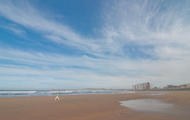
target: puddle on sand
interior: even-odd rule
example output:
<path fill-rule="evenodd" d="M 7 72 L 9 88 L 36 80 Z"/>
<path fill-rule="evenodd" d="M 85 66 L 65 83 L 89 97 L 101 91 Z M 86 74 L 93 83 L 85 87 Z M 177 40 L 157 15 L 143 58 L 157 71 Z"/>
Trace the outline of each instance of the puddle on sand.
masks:
<path fill-rule="evenodd" d="M 169 93 L 169 91 L 138 91 L 135 93 L 138 93 L 144 95 L 151 95 L 155 96 L 160 95 L 164 95 Z"/>
<path fill-rule="evenodd" d="M 172 104 L 166 103 L 159 100 L 153 99 L 136 99 L 138 100 L 134 100 L 122 101 L 120 102 L 122 106 L 124 106 L 132 109 L 136 111 L 145 112 L 156 112 L 163 113 L 167 113 L 171 111 L 174 105 Z"/>

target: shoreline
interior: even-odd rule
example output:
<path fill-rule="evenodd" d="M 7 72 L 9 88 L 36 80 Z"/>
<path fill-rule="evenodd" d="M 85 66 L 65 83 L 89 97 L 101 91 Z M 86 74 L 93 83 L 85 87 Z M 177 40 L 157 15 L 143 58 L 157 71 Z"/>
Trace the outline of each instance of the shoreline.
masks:
<path fill-rule="evenodd" d="M 102 94 L 80 95 L 68 95 L 60 96 L 61 102 L 54 102 L 54 96 L 34 96 L 20 97 L 4 98 L 0 98 L 0 119 L 9 120 L 48 120 L 117 120 L 136 120 L 140 119 L 153 120 L 151 119 L 158 120 L 178 120 L 176 119 L 184 120 L 188 120 L 187 116 L 177 116 L 155 113 L 149 113 L 137 112 L 131 109 L 124 107 L 120 105 L 120 101 L 123 101 L 137 99 L 144 99 L 149 98 L 156 99 L 172 103 L 182 107 L 185 106 L 190 108 L 190 91 L 176 91 L 172 92 L 162 95 L 145 95 L 137 93 L 121 94 Z"/>

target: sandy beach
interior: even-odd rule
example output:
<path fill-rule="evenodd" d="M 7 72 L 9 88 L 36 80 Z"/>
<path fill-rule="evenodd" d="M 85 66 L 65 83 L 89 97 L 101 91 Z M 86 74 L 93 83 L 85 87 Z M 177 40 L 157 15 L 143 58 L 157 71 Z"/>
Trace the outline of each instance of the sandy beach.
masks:
<path fill-rule="evenodd" d="M 190 116 L 190 91 L 180 91 L 178 92 L 173 92 L 163 95 L 156 95 L 130 94 L 118 94 L 112 95 L 114 94 L 106 95 L 74 95 L 60 96 L 61 100 L 60 102 L 54 102 L 54 96 L 30 97 L 24 97 L 4 98 L 0 98 L 0 119 L 3 120 L 180 120 L 189 120 Z M 135 99 L 140 99 L 144 98 L 151 98 L 160 100 L 171 103 L 176 105 L 176 109 L 182 110 L 182 114 L 170 114 L 158 113 L 142 112 L 138 112 L 129 108 L 120 105 L 120 101 L 123 101 Z"/>

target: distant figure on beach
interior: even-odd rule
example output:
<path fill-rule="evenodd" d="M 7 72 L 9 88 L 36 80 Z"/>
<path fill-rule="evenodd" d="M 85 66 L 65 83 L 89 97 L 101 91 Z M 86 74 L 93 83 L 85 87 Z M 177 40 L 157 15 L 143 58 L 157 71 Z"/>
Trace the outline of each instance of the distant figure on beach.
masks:
<path fill-rule="evenodd" d="M 57 93 L 56 96 L 54 100 L 56 101 L 60 101 L 59 96 Z"/>

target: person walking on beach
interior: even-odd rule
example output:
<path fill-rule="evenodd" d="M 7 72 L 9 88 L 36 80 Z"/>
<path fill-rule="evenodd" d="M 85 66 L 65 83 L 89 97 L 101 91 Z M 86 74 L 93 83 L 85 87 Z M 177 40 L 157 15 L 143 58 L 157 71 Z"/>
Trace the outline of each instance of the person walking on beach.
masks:
<path fill-rule="evenodd" d="M 54 100 L 56 101 L 60 101 L 59 96 L 57 93 L 56 96 Z"/>

